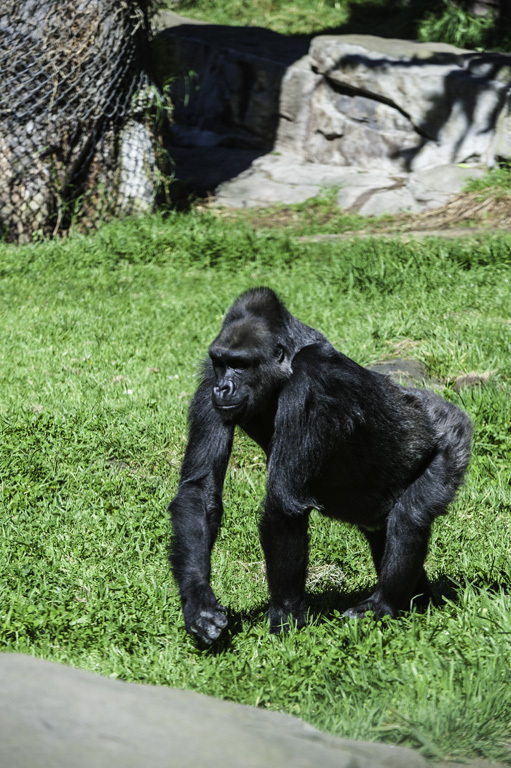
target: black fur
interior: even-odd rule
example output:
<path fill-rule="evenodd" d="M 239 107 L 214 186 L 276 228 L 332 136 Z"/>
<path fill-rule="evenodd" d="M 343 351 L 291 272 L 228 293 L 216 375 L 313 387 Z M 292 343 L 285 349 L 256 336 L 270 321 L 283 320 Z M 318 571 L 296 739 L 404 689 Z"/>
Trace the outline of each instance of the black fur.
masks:
<path fill-rule="evenodd" d="M 464 476 L 469 460 L 472 427 L 466 413 L 428 390 L 401 387 L 383 375 L 367 370 L 337 351 L 323 335 L 292 316 L 270 288 L 258 288 L 241 295 L 227 313 L 220 333 L 211 346 L 202 381 L 191 404 L 189 438 L 177 494 L 170 506 L 174 534 L 170 561 L 180 591 L 186 628 L 208 645 L 218 637 L 228 621 L 210 586 L 210 555 L 223 514 L 222 491 L 235 425 L 239 425 L 267 453 L 268 469 L 266 503 L 260 527 L 270 593 L 270 631 L 279 631 L 292 621 L 299 626 L 304 624 L 309 512 L 313 507 L 330 516 L 357 525 L 368 539 L 379 580 L 372 596 L 345 612 L 348 617 L 362 616 L 370 609 L 377 617 L 398 615 L 419 592 L 429 597 L 429 583 L 423 567 L 432 523 L 437 516 L 444 514 Z"/>

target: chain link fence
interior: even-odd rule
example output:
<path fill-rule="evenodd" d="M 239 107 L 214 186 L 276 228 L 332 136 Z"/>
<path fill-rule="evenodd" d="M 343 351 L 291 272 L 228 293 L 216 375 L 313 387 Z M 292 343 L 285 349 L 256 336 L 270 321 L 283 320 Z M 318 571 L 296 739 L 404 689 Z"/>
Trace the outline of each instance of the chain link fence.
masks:
<path fill-rule="evenodd" d="M 0 68 L 2 79 L 0 94 L 0 237 L 15 242 L 27 242 L 38 236 L 64 232 L 77 223 L 86 228 L 108 217 L 147 211 L 153 207 L 157 190 L 156 137 L 149 111 L 157 92 L 151 82 L 147 60 L 149 45 L 148 6 L 144 0 L 3 0 L 0 9 Z"/>

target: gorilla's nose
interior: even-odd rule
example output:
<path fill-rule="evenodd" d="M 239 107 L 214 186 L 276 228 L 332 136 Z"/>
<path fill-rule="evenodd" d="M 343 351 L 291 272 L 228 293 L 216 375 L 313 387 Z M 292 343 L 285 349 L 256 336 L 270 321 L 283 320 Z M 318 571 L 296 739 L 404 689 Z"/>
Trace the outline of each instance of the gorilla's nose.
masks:
<path fill-rule="evenodd" d="M 231 380 L 227 380 L 215 385 L 213 389 L 214 395 L 217 400 L 227 400 L 233 396 L 235 389 L 234 384 Z"/>

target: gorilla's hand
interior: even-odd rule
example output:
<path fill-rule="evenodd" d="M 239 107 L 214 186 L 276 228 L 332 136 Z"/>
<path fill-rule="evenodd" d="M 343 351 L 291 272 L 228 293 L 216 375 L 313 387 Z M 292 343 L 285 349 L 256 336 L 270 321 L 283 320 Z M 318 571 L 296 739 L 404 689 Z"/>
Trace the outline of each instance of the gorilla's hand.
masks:
<path fill-rule="evenodd" d="M 226 609 L 217 600 L 208 584 L 201 589 L 197 589 L 192 599 L 187 600 L 183 608 L 186 629 L 200 640 L 207 645 L 211 645 L 217 639 L 227 624 L 227 620 L 224 614 Z"/>

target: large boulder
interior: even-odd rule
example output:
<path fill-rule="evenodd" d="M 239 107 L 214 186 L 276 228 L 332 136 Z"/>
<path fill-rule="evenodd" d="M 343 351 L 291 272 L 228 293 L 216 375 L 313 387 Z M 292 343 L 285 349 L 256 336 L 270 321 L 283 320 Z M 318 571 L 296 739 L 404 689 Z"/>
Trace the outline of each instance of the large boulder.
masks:
<path fill-rule="evenodd" d="M 419 755 L 407 749 L 342 739 L 326 735 L 290 716 L 226 702 L 188 691 L 125 683 L 27 656 L 0 653 L 0 765 L 10 768 L 29 768 L 33 766 L 47 766 L 53 768 L 148 768 L 300 768 L 426 768 L 426 763 Z"/>
<path fill-rule="evenodd" d="M 509 160 L 509 96 L 511 89 L 511 57 L 497 54 L 483 54 L 466 51 L 441 43 L 418 43 L 367 36 L 346 35 L 342 36 L 319 36 L 312 40 L 309 53 L 310 66 L 320 79 L 311 104 L 311 122 L 305 154 L 307 159 L 370 166 L 379 161 L 398 170 L 410 170 L 470 161 L 491 165 L 497 155 Z M 309 79 L 304 78 L 306 90 Z"/>

